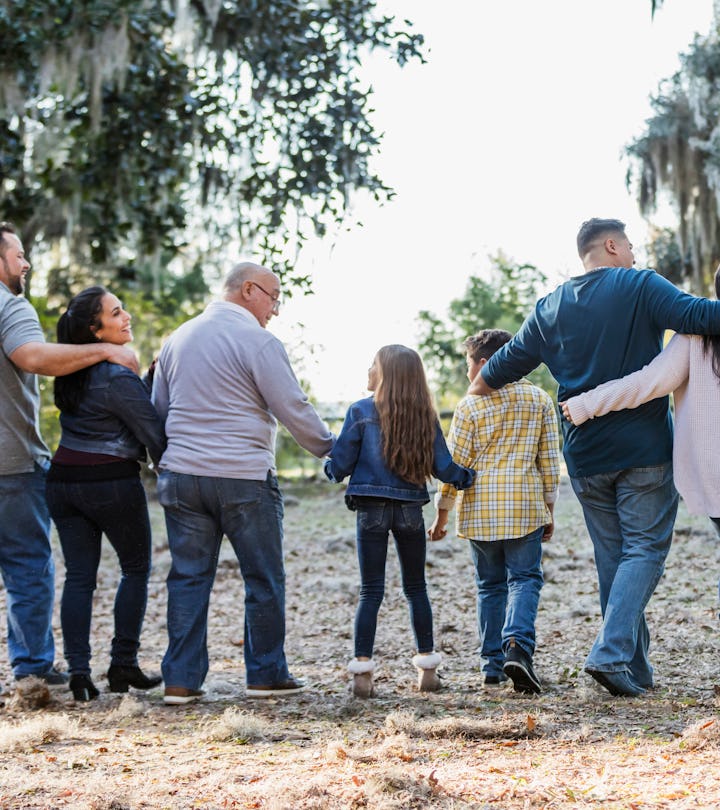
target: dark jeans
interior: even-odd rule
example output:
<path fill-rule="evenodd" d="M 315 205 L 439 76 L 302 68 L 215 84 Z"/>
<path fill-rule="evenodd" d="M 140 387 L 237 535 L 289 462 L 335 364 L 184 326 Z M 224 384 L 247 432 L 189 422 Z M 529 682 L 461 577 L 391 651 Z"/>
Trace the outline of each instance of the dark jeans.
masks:
<path fill-rule="evenodd" d="M 168 628 L 168 647 L 162 662 L 163 679 L 167 685 L 199 689 L 208 673 L 207 624 L 210 597 L 216 573 L 222 538 L 227 536 L 238 560 L 245 590 L 244 651 L 247 686 L 274 685 L 288 679 L 289 673 L 284 649 L 285 633 L 285 577 L 282 544 L 283 501 L 276 477 L 269 472 L 265 481 L 209 477 L 162 471 L 158 481 L 158 498 L 164 509 L 172 564 L 167 580 L 168 594 L 167 620 Z"/>
<path fill-rule="evenodd" d="M 65 560 L 66 574 L 61 603 L 61 619 L 65 655 L 71 674 L 90 674 L 90 633 L 93 594 L 101 555 L 101 540 L 104 532 L 118 556 L 122 573 L 114 604 L 115 633 L 111 647 L 111 665 L 136 666 L 139 642 L 146 606 L 151 553 L 151 533 L 145 492 L 139 476 L 116 480 L 75 483 L 51 480 L 47 485 L 47 498 L 49 510 L 57 529 Z"/>
<path fill-rule="evenodd" d="M 357 548 L 361 579 L 360 599 L 355 618 L 355 656 L 372 658 L 378 612 L 384 596 L 385 574 L 389 531 L 393 534 L 400 563 L 403 592 L 407 600 L 418 653 L 431 653 L 434 648 L 431 605 L 428 598 L 425 579 L 426 537 L 421 504 L 381 498 L 356 498 L 357 510 Z"/>

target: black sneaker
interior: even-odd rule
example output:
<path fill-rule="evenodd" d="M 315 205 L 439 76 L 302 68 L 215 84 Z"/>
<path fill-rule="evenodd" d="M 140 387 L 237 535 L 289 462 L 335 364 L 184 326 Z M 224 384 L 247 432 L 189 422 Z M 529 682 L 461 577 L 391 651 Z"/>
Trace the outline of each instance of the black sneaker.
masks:
<path fill-rule="evenodd" d="M 638 696 L 644 694 L 646 689 L 638 685 L 626 671 L 600 671 L 586 668 L 586 672 L 592 677 L 613 696 Z"/>
<path fill-rule="evenodd" d="M 27 673 L 15 676 L 15 681 L 20 681 L 30 677 L 36 677 L 44 681 L 48 686 L 60 685 L 64 685 L 68 683 L 69 677 L 67 673 L 58 671 L 54 666 L 42 673 Z"/>
<path fill-rule="evenodd" d="M 508 681 L 508 677 L 504 675 L 488 675 L 484 677 L 483 686 L 489 688 L 496 688 L 504 686 Z"/>
<path fill-rule="evenodd" d="M 515 691 L 530 694 L 539 694 L 541 690 L 541 684 L 533 669 L 531 657 L 511 639 L 505 657 L 503 669 L 506 675 L 512 679 Z"/>

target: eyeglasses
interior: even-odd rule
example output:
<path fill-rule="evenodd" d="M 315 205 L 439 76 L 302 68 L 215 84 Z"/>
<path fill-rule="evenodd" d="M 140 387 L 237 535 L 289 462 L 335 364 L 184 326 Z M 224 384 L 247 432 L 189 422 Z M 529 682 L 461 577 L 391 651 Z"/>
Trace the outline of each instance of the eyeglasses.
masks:
<path fill-rule="evenodd" d="M 278 313 L 282 302 L 279 294 L 273 295 L 266 290 L 261 285 L 254 281 L 250 281 L 250 283 L 257 287 L 266 295 L 272 300 L 273 304 L 272 311 Z"/>

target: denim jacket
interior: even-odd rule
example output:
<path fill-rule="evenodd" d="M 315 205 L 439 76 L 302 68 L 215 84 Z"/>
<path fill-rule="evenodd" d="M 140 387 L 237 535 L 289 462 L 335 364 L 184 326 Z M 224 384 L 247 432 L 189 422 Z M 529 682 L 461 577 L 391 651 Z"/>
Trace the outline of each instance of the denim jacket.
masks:
<path fill-rule="evenodd" d="M 69 449 L 80 451 L 113 455 L 121 458 L 142 461 L 146 459 L 145 447 L 156 465 L 166 446 L 164 426 L 150 400 L 150 394 L 146 386 L 136 374 L 123 366 L 105 361 L 90 367 L 85 389 L 77 413 L 61 412 L 60 419 L 62 431 L 60 444 Z"/>
<path fill-rule="evenodd" d="M 429 502 L 427 486 L 414 484 L 399 477 L 387 467 L 382 452 L 382 439 L 379 420 L 373 397 L 369 397 L 353 403 L 348 410 L 341 432 L 324 467 L 327 476 L 333 483 L 339 483 L 350 474 L 347 495 L 367 496 L 423 503 Z M 434 444 L 433 475 L 441 481 L 452 484 L 458 489 L 465 489 L 471 486 L 475 477 L 475 472 L 453 462 L 439 423 L 437 423 Z"/>

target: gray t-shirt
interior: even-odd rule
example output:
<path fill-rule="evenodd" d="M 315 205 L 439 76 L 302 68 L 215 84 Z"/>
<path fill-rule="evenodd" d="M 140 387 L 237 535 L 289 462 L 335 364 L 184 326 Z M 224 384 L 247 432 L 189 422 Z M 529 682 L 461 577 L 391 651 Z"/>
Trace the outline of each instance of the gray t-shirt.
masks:
<path fill-rule="evenodd" d="M 39 393 L 36 375 L 22 371 L 9 360 L 9 355 L 24 344 L 31 342 L 44 342 L 44 337 L 37 314 L 31 304 L 24 297 L 13 295 L 6 285 L 0 282 L 0 403 L 0 475 L 11 475 L 32 472 L 34 460 L 43 462 L 51 456 L 40 436 L 39 427 Z"/>

